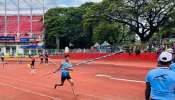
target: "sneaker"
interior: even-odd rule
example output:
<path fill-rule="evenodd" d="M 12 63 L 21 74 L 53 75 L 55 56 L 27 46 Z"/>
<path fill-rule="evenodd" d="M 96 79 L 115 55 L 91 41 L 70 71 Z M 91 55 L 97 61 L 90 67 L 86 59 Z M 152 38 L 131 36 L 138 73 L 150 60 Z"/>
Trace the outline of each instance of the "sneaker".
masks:
<path fill-rule="evenodd" d="M 57 84 L 55 84 L 54 87 L 55 90 L 57 88 Z"/>

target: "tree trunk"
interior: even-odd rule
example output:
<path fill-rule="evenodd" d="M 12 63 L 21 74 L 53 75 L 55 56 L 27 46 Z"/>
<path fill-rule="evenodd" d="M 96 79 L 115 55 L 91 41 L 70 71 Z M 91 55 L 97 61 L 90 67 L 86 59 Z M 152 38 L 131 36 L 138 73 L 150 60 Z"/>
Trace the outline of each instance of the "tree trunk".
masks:
<path fill-rule="evenodd" d="M 157 30 L 150 30 L 150 33 L 149 31 L 148 35 L 145 36 L 146 33 L 141 33 L 143 34 L 137 33 L 138 34 L 140 38 L 142 43 L 144 43 L 148 42 L 156 31 Z"/>
<path fill-rule="evenodd" d="M 57 49 L 60 50 L 60 39 L 57 35 L 56 40 Z"/>
<path fill-rule="evenodd" d="M 144 43 L 148 42 L 150 38 L 146 36 L 147 37 L 140 37 L 142 43 Z"/>

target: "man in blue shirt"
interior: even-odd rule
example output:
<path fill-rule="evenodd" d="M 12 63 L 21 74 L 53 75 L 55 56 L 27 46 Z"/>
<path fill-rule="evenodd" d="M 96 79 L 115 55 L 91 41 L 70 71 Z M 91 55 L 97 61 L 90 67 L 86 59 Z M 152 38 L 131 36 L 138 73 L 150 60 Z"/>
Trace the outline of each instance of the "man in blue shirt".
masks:
<path fill-rule="evenodd" d="M 174 71 L 175 73 L 175 63 L 172 63 L 170 66 L 170 70 Z"/>
<path fill-rule="evenodd" d="M 170 65 L 170 69 L 175 72 L 175 53 L 174 52 L 172 53 L 173 57 L 172 64 Z"/>
<path fill-rule="evenodd" d="M 63 86 L 65 81 L 65 80 L 69 80 L 67 81 L 71 84 L 72 88 L 74 84 L 72 79 L 70 75 L 70 71 L 74 70 L 73 69 L 72 65 L 69 60 L 70 58 L 70 56 L 69 55 L 65 55 L 65 60 L 61 65 L 55 72 L 54 70 L 54 73 L 58 72 L 60 69 L 61 73 L 61 83 L 57 84 L 56 83 L 54 88 L 56 89 L 57 86 Z"/>
<path fill-rule="evenodd" d="M 175 100 L 175 72 L 171 71 L 169 68 L 170 65 L 172 60 L 172 54 L 168 52 L 162 52 L 159 57 L 160 65 L 158 68 L 153 69 L 150 71 L 148 73 L 145 79 L 146 84 L 145 95 L 145 100 Z"/>

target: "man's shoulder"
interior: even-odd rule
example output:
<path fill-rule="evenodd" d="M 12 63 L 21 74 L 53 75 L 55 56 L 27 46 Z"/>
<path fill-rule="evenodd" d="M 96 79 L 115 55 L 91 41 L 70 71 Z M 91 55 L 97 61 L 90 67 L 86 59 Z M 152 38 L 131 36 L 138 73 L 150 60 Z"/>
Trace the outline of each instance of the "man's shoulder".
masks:
<path fill-rule="evenodd" d="M 148 74 L 150 73 L 153 73 L 159 71 L 159 68 L 154 68 L 150 70 L 149 69 Z"/>
<path fill-rule="evenodd" d="M 172 70 L 171 68 L 170 73 L 175 79 L 175 70 Z"/>
<path fill-rule="evenodd" d="M 169 75 L 174 75 L 175 76 L 175 72 L 169 69 L 169 68 L 155 68 L 149 71 L 147 75 L 155 75 L 155 74 L 161 74 L 162 72 L 163 71 L 163 73 L 169 74 Z M 164 71 L 163 70 L 164 70 Z"/>
<path fill-rule="evenodd" d="M 148 70 L 147 76 L 159 74 L 163 71 L 161 70 L 166 70 L 166 72 L 171 70 L 167 69 L 169 70 L 165 69 L 158 68 L 155 68 L 151 69 L 149 72 Z"/>
<path fill-rule="evenodd" d="M 175 63 L 173 63 L 169 66 L 171 67 L 175 67 Z"/>

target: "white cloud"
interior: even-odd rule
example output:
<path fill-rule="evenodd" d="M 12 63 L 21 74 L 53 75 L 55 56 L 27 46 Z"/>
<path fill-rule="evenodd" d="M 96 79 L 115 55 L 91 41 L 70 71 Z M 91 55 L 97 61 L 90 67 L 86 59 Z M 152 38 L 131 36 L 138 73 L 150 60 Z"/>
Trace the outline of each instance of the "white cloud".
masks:
<path fill-rule="evenodd" d="M 47 9 L 57 7 L 76 7 L 87 2 L 100 2 L 103 0 L 44 0 L 45 2 L 45 8 Z M 18 0 L 13 0 L 7 0 L 7 14 L 17 14 L 17 2 Z M 28 0 L 20 0 L 18 1 L 20 1 L 20 9 L 21 9 L 20 13 L 23 14 L 30 14 L 30 3 L 32 3 Z M 43 10 L 42 11 L 43 7 L 43 0 L 33 0 L 32 6 L 34 10 L 33 13 L 36 14 L 42 14 Z M 4 4 L 5 4 L 4 0 L 0 0 L 0 15 L 4 15 Z"/>
<path fill-rule="evenodd" d="M 71 6 L 75 7 L 76 6 L 80 6 L 80 5 L 85 3 L 88 2 L 101 2 L 103 0 L 56 0 L 58 4 L 64 4 L 70 7 Z"/>

